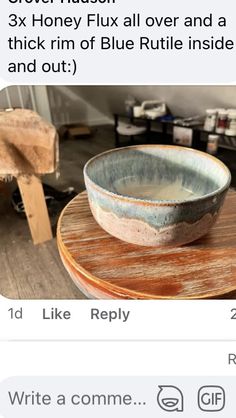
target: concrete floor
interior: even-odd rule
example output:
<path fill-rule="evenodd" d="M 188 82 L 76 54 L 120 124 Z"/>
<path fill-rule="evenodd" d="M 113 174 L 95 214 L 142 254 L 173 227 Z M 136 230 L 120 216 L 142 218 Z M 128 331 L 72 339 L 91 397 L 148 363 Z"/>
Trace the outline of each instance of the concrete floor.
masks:
<path fill-rule="evenodd" d="M 50 242 L 37 246 L 32 244 L 26 219 L 21 218 L 13 209 L 10 202 L 10 198 L 0 194 L 0 286 L 0 293 L 8 298 L 19 299 L 80 299 L 85 297 L 76 287 L 65 270 L 61 262 L 58 252 L 55 238 Z M 114 135 L 112 126 L 104 126 L 96 129 L 93 137 L 85 139 L 71 140 L 67 140 L 61 143 L 60 148 L 60 177 L 57 181 L 54 175 L 46 176 L 43 181 L 61 190 L 65 189 L 69 186 L 73 186 L 77 192 L 84 190 L 83 172 L 82 172 L 84 164 L 93 156 L 110 148 L 114 148 Z M 225 153 L 220 156 L 225 162 L 231 164 L 233 171 L 233 175 L 234 185 L 236 185 L 236 163 L 234 163 L 234 152 Z M 53 216 L 51 220 L 54 230 L 55 228 L 58 216 Z M 236 292 L 227 296 L 231 298 L 236 298 Z M 10 189 L 15 188 L 15 184 L 9 184 Z M 63 207 L 58 208 L 58 215 Z"/>

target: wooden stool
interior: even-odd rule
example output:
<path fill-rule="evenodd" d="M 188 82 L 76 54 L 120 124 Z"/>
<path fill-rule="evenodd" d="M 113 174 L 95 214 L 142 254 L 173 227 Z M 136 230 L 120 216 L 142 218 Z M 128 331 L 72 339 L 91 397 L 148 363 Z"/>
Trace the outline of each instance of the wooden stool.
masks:
<path fill-rule="evenodd" d="M 236 290 L 236 191 L 229 191 L 223 209 L 217 222 L 208 234 L 200 239 L 188 245 L 176 248 L 165 248 L 145 247 L 129 244 L 113 237 L 107 233 L 97 224 L 92 215 L 89 206 L 86 192 L 81 193 L 69 203 L 62 213 L 58 223 L 57 235 L 59 252 L 65 267 L 76 285 L 90 298 L 129 299 L 194 299 L 216 297 L 227 294 Z"/>
<path fill-rule="evenodd" d="M 0 111 L 0 178 L 5 179 L 15 177 L 17 181 L 22 197 L 29 226 L 34 244 L 38 244 L 46 241 L 52 239 L 52 234 L 51 227 L 40 176 L 45 174 L 55 172 L 57 161 L 58 139 L 56 131 L 54 127 L 45 121 L 37 114 L 31 110 L 21 109 L 10 109 L 5 111 Z"/>

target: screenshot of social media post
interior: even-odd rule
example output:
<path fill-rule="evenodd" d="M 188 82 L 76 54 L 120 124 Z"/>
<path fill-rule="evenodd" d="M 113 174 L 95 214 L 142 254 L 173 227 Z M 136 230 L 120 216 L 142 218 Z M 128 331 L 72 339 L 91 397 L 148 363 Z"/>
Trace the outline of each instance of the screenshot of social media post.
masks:
<path fill-rule="evenodd" d="M 236 8 L 232 0 L 225 4 L 217 0 L 190 2 L 186 0 L 163 2 L 135 0 L 2 0 L 0 18 L 1 54 L 0 75 L 0 418 L 105 417 L 168 417 L 199 418 L 208 416 L 234 418 L 236 410 L 236 164 Z"/>

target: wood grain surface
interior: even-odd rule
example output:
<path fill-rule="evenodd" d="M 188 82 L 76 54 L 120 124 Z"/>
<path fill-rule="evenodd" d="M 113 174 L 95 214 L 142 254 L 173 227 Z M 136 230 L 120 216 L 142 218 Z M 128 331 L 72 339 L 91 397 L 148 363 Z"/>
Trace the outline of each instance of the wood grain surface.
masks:
<path fill-rule="evenodd" d="M 55 172 L 58 161 L 58 136 L 55 127 L 43 119 L 34 111 L 27 109 L 15 109 L 11 111 L 0 111 L 0 176 L 4 176 L 11 175 L 15 177 L 24 174 L 43 174 Z"/>
<path fill-rule="evenodd" d="M 34 244 L 39 244 L 50 240 L 53 238 L 52 234 L 50 221 L 49 217 L 46 203 L 42 184 L 39 178 L 35 176 L 31 175 L 29 176 L 19 176 L 17 181 L 21 194 L 24 205 L 25 211 L 30 229 L 32 237 Z"/>
<path fill-rule="evenodd" d="M 207 235 L 194 243 L 178 248 L 163 248 L 143 247 L 129 244 L 121 241 L 111 236 L 101 229 L 92 216 L 89 206 L 86 191 L 80 194 L 68 204 L 62 213 L 58 225 L 57 236 L 59 252 L 64 265 L 74 282 L 85 295 L 92 298 L 153 299 L 192 299 L 217 297 L 233 292 L 236 288 L 236 192 L 230 190 L 217 223 Z"/>

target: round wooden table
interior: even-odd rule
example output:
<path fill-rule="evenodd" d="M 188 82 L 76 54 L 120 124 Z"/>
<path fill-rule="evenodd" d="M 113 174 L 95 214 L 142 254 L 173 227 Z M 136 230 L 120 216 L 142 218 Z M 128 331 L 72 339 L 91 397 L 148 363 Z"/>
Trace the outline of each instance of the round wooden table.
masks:
<path fill-rule="evenodd" d="M 92 215 L 89 206 L 86 192 L 81 193 L 66 206 L 59 219 L 57 235 L 60 255 L 66 269 L 75 283 L 83 293 L 90 298 L 109 299 L 193 299 L 217 297 L 229 294 L 236 290 L 236 192 L 230 190 L 217 223 L 207 235 L 194 243 L 178 248 L 163 248 L 143 247 L 126 243 L 111 236 L 107 233 L 97 224 Z"/>

